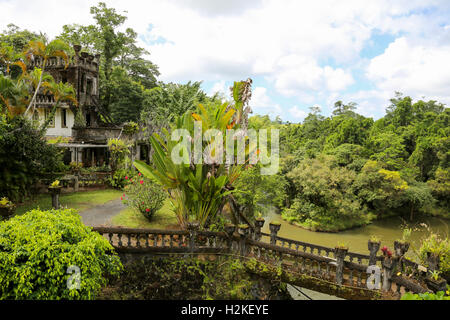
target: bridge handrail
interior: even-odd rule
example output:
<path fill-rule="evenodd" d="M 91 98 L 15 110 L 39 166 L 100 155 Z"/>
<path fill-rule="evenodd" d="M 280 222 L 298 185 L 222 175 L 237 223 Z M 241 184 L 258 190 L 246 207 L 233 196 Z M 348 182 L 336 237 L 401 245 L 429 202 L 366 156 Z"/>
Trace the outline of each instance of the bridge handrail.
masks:
<path fill-rule="evenodd" d="M 170 230 L 148 229 L 137 229 L 131 228 L 109 227 L 94 227 L 93 230 L 101 234 L 111 234 L 109 233 L 116 234 L 114 233 L 120 234 L 131 235 L 135 235 L 139 234 L 140 235 L 144 234 L 153 235 L 189 235 L 189 232 L 184 230 Z"/>
<path fill-rule="evenodd" d="M 327 247 L 319 245 L 309 243 L 297 240 L 290 239 L 278 236 L 276 238 L 277 241 L 285 242 L 289 244 L 300 245 L 298 246 L 309 247 L 312 251 L 313 249 L 322 250 L 328 252 L 334 252 L 334 248 Z M 371 256 L 367 255 L 348 251 L 346 256 L 351 258 L 350 259 L 354 259 L 369 260 Z M 270 237 L 272 235 L 265 233 L 261 233 L 262 236 Z M 383 260 L 383 256 L 377 256 L 377 257 L 378 262 Z"/>
<path fill-rule="evenodd" d="M 114 227 L 96 227 L 92 230 L 104 235 L 108 235 L 110 243 L 114 246 L 118 253 L 155 254 L 212 254 L 235 253 L 239 256 L 260 258 L 282 262 L 287 268 L 291 268 L 290 264 L 305 261 L 316 264 L 320 276 L 321 265 L 326 267 L 326 277 L 330 276 L 331 265 L 335 270 L 336 282 L 340 285 L 354 285 L 356 275 L 356 286 L 362 288 L 367 276 L 368 264 L 363 264 L 363 260 L 370 261 L 370 256 L 357 253 L 340 251 L 337 255 L 337 249 L 276 236 L 276 242 L 269 243 L 261 241 L 255 234 L 235 233 L 193 230 L 175 230 L 141 229 Z M 398 295 L 402 289 L 418 293 L 426 292 L 429 290 L 415 281 L 404 276 L 394 275 L 388 275 L 390 283 L 395 283 Z M 400 260 L 402 266 L 412 267 L 414 273 L 418 276 L 419 264 L 407 259 L 403 255 Z M 383 261 L 384 256 L 377 256 L 375 261 Z M 272 236 L 265 233 L 259 233 L 260 236 Z M 334 258 L 328 256 L 330 252 L 334 252 Z M 383 263 L 382 268 L 392 268 Z M 290 244 L 289 247 L 284 246 L 283 242 Z M 311 248 L 310 252 L 306 252 L 306 247 Z M 322 251 L 327 252 L 326 256 L 322 255 Z M 299 250 L 299 246 L 303 246 L 304 250 Z M 357 263 L 353 262 L 353 258 L 357 258 Z M 297 248 L 290 248 L 293 243 Z M 316 272 L 311 269 L 306 269 L 310 272 Z M 345 272 L 346 280 L 342 279 Z M 278 241 L 281 241 L 283 245 L 279 245 Z M 128 239 L 121 240 L 123 236 Z M 317 254 L 313 250 L 317 248 Z M 140 241 L 145 241 L 145 245 Z"/>

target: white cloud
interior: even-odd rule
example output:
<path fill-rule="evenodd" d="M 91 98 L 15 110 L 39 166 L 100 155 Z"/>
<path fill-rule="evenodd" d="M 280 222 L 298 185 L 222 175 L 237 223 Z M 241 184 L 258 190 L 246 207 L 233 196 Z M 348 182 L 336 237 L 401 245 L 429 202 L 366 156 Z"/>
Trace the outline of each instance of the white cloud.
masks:
<path fill-rule="evenodd" d="M 450 2 L 446 0 L 401 0 L 397 1 L 381 0 L 366 1 L 352 0 L 336 0 L 308 1 L 284 0 L 214 1 L 202 0 L 138 1 L 104 0 L 109 7 L 114 7 L 119 12 L 127 11 L 128 19 L 124 27 L 132 27 L 139 33 L 140 45 L 150 51 L 149 59 L 159 66 L 162 81 L 184 82 L 201 80 L 215 83 L 216 90 L 224 83 L 251 78 L 267 79 L 272 89 L 285 96 L 295 97 L 300 105 L 305 104 L 324 103 L 332 97 L 340 100 L 355 101 L 346 91 L 357 82 L 355 75 L 367 61 L 361 56 L 361 51 L 371 40 L 373 33 L 388 33 L 398 38 L 383 54 L 371 60 L 367 72 L 367 78 L 375 84 L 375 90 L 360 90 L 352 96 L 357 96 L 362 92 L 370 92 L 371 99 L 361 97 L 360 104 L 378 101 L 400 89 L 403 93 L 440 97 L 450 102 L 445 88 L 450 88 L 448 63 L 450 36 L 448 31 Z M 0 0 L 0 10 L 3 18 L 0 22 L 0 30 L 10 23 L 35 31 L 43 31 L 54 37 L 60 33 L 63 25 L 73 23 L 86 24 L 93 23 L 88 7 L 98 4 L 98 0 L 46 0 L 36 1 L 14 0 Z M 260 109 L 268 108 L 262 90 L 254 92 Z M 274 109 L 281 108 L 277 101 L 270 101 Z M 165 38 L 166 42 L 154 41 Z M 229 91 L 225 88 L 226 97 Z"/>
<path fill-rule="evenodd" d="M 309 113 L 305 111 L 300 109 L 298 106 L 293 106 L 293 107 L 289 109 L 289 113 L 297 120 L 302 121 L 308 114 Z"/>
<path fill-rule="evenodd" d="M 276 116 L 280 115 L 282 110 L 279 104 L 273 102 L 271 98 L 267 95 L 267 88 L 263 87 L 254 87 L 252 94 L 252 98 L 250 102 L 250 106 L 255 114 L 262 114 L 260 115 L 268 114 L 272 116 Z"/>
<path fill-rule="evenodd" d="M 450 103 L 450 65 L 449 61 L 450 53 L 450 45 L 428 44 L 418 43 L 410 40 L 405 37 L 401 37 L 392 42 L 384 53 L 372 59 L 367 69 L 367 77 L 374 82 L 379 90 L 386 91 L 395 90 L 411 96 L 416 99 L 424 96 L 428 99 L 437 99 L 441 102 Z"/>
<path fill-rule="evenodd" d="M 217 93 L 225 97 L 228 96 L 228 92 L 225 81 L 223 80 L 221 81 L 219 81 L 213 84 L 213 86 L 208 94 L 213 95 Z"/>

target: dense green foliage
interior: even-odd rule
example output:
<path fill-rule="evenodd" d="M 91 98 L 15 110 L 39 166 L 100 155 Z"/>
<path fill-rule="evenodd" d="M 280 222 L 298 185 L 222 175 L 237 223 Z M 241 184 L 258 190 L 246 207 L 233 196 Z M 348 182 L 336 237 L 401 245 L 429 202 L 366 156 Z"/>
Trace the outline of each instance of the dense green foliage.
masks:
<path fill-rule="evenodd" d="M 401 300 L 450 300 L 450 296 L 446 295 L 444 291 L 440 291 L 436 293 L 432 293 L 414 294 L 409 292 L 404 294 L 401 298 Z"/>
<path fill-rule="evenodd" d="M 118 256 L 114 254 L 113 249 L 109 242 L 101 236 L 82 224 L 80 216 L 72 209 L 44 211 L 34 210 L 20 216 L 15 217 L 5 222 L 0 223 L 0 299 L 30 299 L 35 300 L 84 299 L 94 299 L 100 288 L 106 284 L 106 275 L 114 275 L 119 273 L 122 267 Z M 72 266 L 78 267 L 80 272 L 80 289 L 75 288 L 76 282 L 72 282 L 73 278 L 68 270 Z"/>
<path fill-rule="evenodd" d="M 119 280 L 112 283 L 99 298 L 120 300 L 124 299 L 141 300 L 237 300 L 253 300 L 260 299 L 264 300 L 277 299 L 290 299 L 285 286 L 278 279 L 268 280 L 263 280 L 246 272 L 245 263 L 238 260 L 226 258 L 218 258 L 213 261 L 204 261 L 197 259 L 181 259 L 166 258 L 162 259 L 147 259 L 127 264 Z"/>
<path fill-rule="evenodd" d="M 450 193 L 450 164 L 449 157 L 450 109 L 435 101 L 418 101 L 414 103 L 410 98 L 397 94 L 386 111 L 386 116 L 376 121 L 357 114 L 353 103 L 346 105 L 339 101 L 335 105 L 335 110 L 330 117 L 321 116 L 319 108 L 313 108 L 302 124 L 282 124 L 279 120 L 271 121 L 267 117 L 255 116 L 250 119 L 250 127 L 261 128 L 276 128 L 280 130 L 281 162 L 281 174 L 288 182 L 285 190 L 287 197 L 282 214 L 285 219 L 310 229 L 329 231 L 335 231 L 369 223 L 373 218 L 394 215 L 401 215 L 408 219 L 413 220 L 416 213 L 426 213 L 448 217 Z"/>
<path fill-rule="evenodd" d="M 14 201 L 22 200 L 31 193 L 34 184 L 45 175 L 49 178 L 48 174 L 60 172 L 63 166 L 61 150 L 55 146 L 47 143 L 44 138 L 44 133 L 36 128 L 32 122 L 22 117 L 16 117 L 12 119 L 7 119 L 5 115 L 0 115 L 0 196 L 5 196 Z"/>

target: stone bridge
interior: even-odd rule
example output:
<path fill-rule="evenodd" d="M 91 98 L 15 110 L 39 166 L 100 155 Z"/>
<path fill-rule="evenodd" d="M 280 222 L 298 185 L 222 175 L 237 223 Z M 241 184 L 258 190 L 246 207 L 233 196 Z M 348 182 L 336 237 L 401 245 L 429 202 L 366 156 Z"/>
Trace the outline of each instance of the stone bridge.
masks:
<path fill-rule="evenodd" d="M 332 248 L 284 238 L 277 236 L 280 225 L 270 223 L 270 235 L 260 231 L 264 224 L 264 219 L 257 221 L 254 231 L 246 226 L 227 225 L 224 232 L 200 231 L 197 224 L 190 224 L 188 230 L 165 230 L 110 228 L 97 227 L 93 229 L 108 239 L 122 259 L 127 260 L 147 256 L 163 255 L 182 258 L 196 255 L 209 256 L 231 256 L 244 260 L 248 271 L 256 273 L 261 276 L 272 278 L 276 275 L 284 282 L 346 299 L 399 299 L 404 292 L 422 293 L 445 289 L 445 284 L 438 288 L 428 281 L 430 271 L 405 257 L 409 244 L 395 242 L 395 251 L 393 255 L 377 255 L 381 243 L 368 242 L 369 255 L 350 252 L 345 248 Z"/>

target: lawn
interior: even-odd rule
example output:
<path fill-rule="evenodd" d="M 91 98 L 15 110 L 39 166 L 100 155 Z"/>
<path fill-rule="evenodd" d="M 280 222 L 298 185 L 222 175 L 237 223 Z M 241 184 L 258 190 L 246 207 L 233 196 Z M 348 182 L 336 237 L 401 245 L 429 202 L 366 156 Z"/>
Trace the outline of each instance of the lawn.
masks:
<path fill-rule="evenodd" d="M 178 224 L 177 218 L 171 209 L 171 204 L 169 200 L 166 200 L 163 206 L 159 211 L 154 214 L 151 221 L 148 220 L 140 213 L 131 208 L 127 208 L 117 215 L 112 218 L 112 225 L 132 228 L 155 229 L 173 229 L 177 228 Z"/>
<path fill-rule="evenodd" d="M 62 194 L 60 196 L 60 203 L 62 207 L 74 208 L 81 212 L 96 206 L 104 204 L 112 200 L 118 199 L 121 195 L 123 191 L 111 189 L 107 189 L 105 190 L 87 191 L 74 193 Z M 22 214 L 33 209 L 39 208 L 42 210 L 49 210 L 52 208 L 51 199 L 51 195 L 47 194 L 40 194 L 36 198 L 18 206 L 16 210 L 16 214 Z"/>

